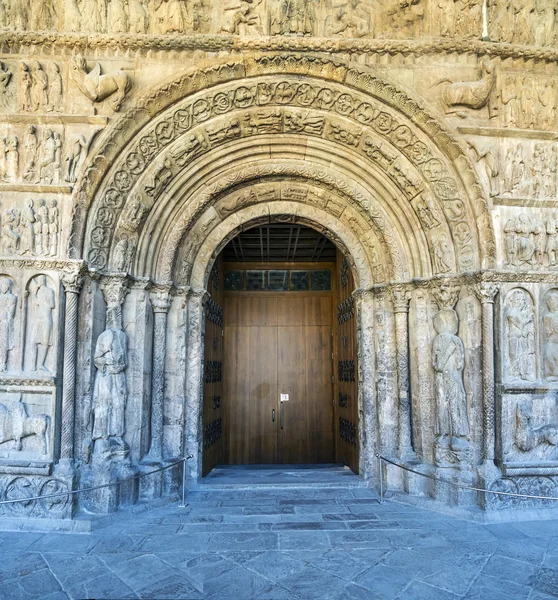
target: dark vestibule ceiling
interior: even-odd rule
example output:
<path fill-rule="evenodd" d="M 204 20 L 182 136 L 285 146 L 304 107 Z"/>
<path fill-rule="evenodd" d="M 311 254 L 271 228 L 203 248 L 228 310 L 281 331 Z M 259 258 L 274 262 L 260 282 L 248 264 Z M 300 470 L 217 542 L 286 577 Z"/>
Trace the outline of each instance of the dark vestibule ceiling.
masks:
<path fill-rule="evenodd" d="M 336 258 L 336 246 L 322 234 L 310 228 L 293 224 L 272 224 L 252 228 L 242 232 L 228 243 L 223 251 L 225 262 L 334 262 Z"/>

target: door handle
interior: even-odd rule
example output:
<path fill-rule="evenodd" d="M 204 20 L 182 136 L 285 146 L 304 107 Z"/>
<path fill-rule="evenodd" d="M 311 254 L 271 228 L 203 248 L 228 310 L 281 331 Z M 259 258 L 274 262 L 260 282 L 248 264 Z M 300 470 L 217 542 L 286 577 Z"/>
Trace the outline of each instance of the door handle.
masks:
<path fill-rule="evenodd" d="M 272 409 L 272 422 L 275 422 L 275 409 Z"/>
<path fill-rule="evenodd" d="M 281 402 L 280 405 L 280 428 L 283 429 L 284 429 L 284 417 L 283 402 Z"/>

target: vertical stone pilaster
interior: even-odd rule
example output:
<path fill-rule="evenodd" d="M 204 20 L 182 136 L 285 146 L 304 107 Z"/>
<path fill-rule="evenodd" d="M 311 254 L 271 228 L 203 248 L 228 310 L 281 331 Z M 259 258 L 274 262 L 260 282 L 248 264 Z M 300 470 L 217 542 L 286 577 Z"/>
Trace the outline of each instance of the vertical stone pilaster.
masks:
<path fill-rule="evenodd" d="M 359 371 L 358 382 L 359 442 L 359 471 L 362 478 L 369 479 L 376 471 L 375 466 L 377 446 L 377 439 L 373 436 L 377 435 L 378 425 L 375 392 L 375 355 L 374 332 L 374 292 L 370 290 L 363 290 L 359 289 L 352 293 L 357 305 L 357 339 L 358 367 Z"/>
<path fill-rule="evenodd" d="M 415 455 L 412 445 L 411 412 L 409 377 L 409 313 L 410 295 L 408 291 L 400 285 L 391 289 L 391 293 L 394 312 L 396 351 L 396 359 L 398 383 L 398 450 L 399 458 L 406 460 L 414 459 Z"/>
<path fill-rule="evenodd" d="M 154 286 L 151 292 L 151 303 L 154 314 L 153 347 L 152 390 L 151 415 L 151 432 L 150 449 L 146 459 L 150 462 L 161 462 L 163 458 L 163 435 L 164 413 L 165 371 L 167 316 L 171 305 L 169 285 Z"/>
<path fill-rule="evenodd" d="M 189 479 L 195 479 L 201 476 L 202 468 L 202 456 L 203 434 L 202 430 L 203 408 L 202 404 L 203 398 L 203 379 L 204 367 L 203 363 L 205 326 L 204 311 L 205 304 L 209 296 L 206 290 L 200 289 L 192 289 L 188 292 L 187 301 L 188 308 L 187 355 L 187 371 L 185 395 L 186 399 L 185 438 L 185 456 L 193 456 L 187 463 L 187 475 Z"/>
<path fill-rule="evenodd" d="M 490 282 L 480 282 L 474 286 L 474 291 L 481 304 L 482 310 L 482 360 L 483 368 L 482 379 L 483 395 L 483 460 L 494 463 L 495 453 L 495 370 L 494 347 L 494 300 L 500 288 L 495 284 Z"/>
<path fill-rule="evenodd" d="M 62 395 L 61 447 L 60 452 L 60 459 L 70 467 L 74 457 L 75 396 L 76 378 L 78 312 L 79 295 L 83 284 L 83 277 L 80 271 L 69 273 L 64 273 L 61 279 L 65 292 L 64 354 L 63 360 Z"/>

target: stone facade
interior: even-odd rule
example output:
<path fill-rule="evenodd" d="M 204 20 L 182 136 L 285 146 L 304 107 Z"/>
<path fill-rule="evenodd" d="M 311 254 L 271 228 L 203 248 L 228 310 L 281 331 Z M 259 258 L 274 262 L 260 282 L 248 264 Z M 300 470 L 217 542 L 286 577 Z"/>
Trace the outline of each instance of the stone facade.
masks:
<path fill-rule="evenodd" d="M 558 496 L 558 228 L 557 65 L 558 19 L 553 2 L 348 0 L 82 0 L 0 1 L 0 498 L 13 499 L 114 482 L 191 454 L 187 475 L 193 482 L 201 475 L 204 312 L 207 282 L 215 256 L 242 228 L 263 223 L 292 221 L 312 226 L 333 240 L 349 259 L 357 284 L 361 476 L 378 485 L 376 452 L 407 462 L 427 474 L 497 490 Z M 163 476 L 154 483 L 105 488 L 73 502 L 61 497 L 0 507 L 4 516 L 71 518 L 79 509 L 106 513 L 125 503 L 169 493 L 174 482 Z M 463 492 L 390 468 L 385 473 L 390 488 L 456 505 L 525 507 L 527 501 Z"/>

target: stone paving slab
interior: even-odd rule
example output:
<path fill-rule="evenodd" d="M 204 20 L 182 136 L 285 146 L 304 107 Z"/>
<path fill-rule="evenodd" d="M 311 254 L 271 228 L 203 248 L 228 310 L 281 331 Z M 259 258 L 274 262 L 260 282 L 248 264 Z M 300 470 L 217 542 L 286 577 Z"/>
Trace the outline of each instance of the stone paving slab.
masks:
<path fill-rule="evenodd" d="M 558 598 L 558 521 L 501 523 L 489 525 L 473 523 L 391 501 L 380 505 L 371 490 L 356 487 L 348 489 L 318 489 L 216 490 L 189 493 L 187 508 L 169 505 L 112 521 L 108 525 L 89 534 L 0 533 L 0 600 L 118 600 L 128 598 L 151 600 L 313 600 L 549 600 Z"/>

